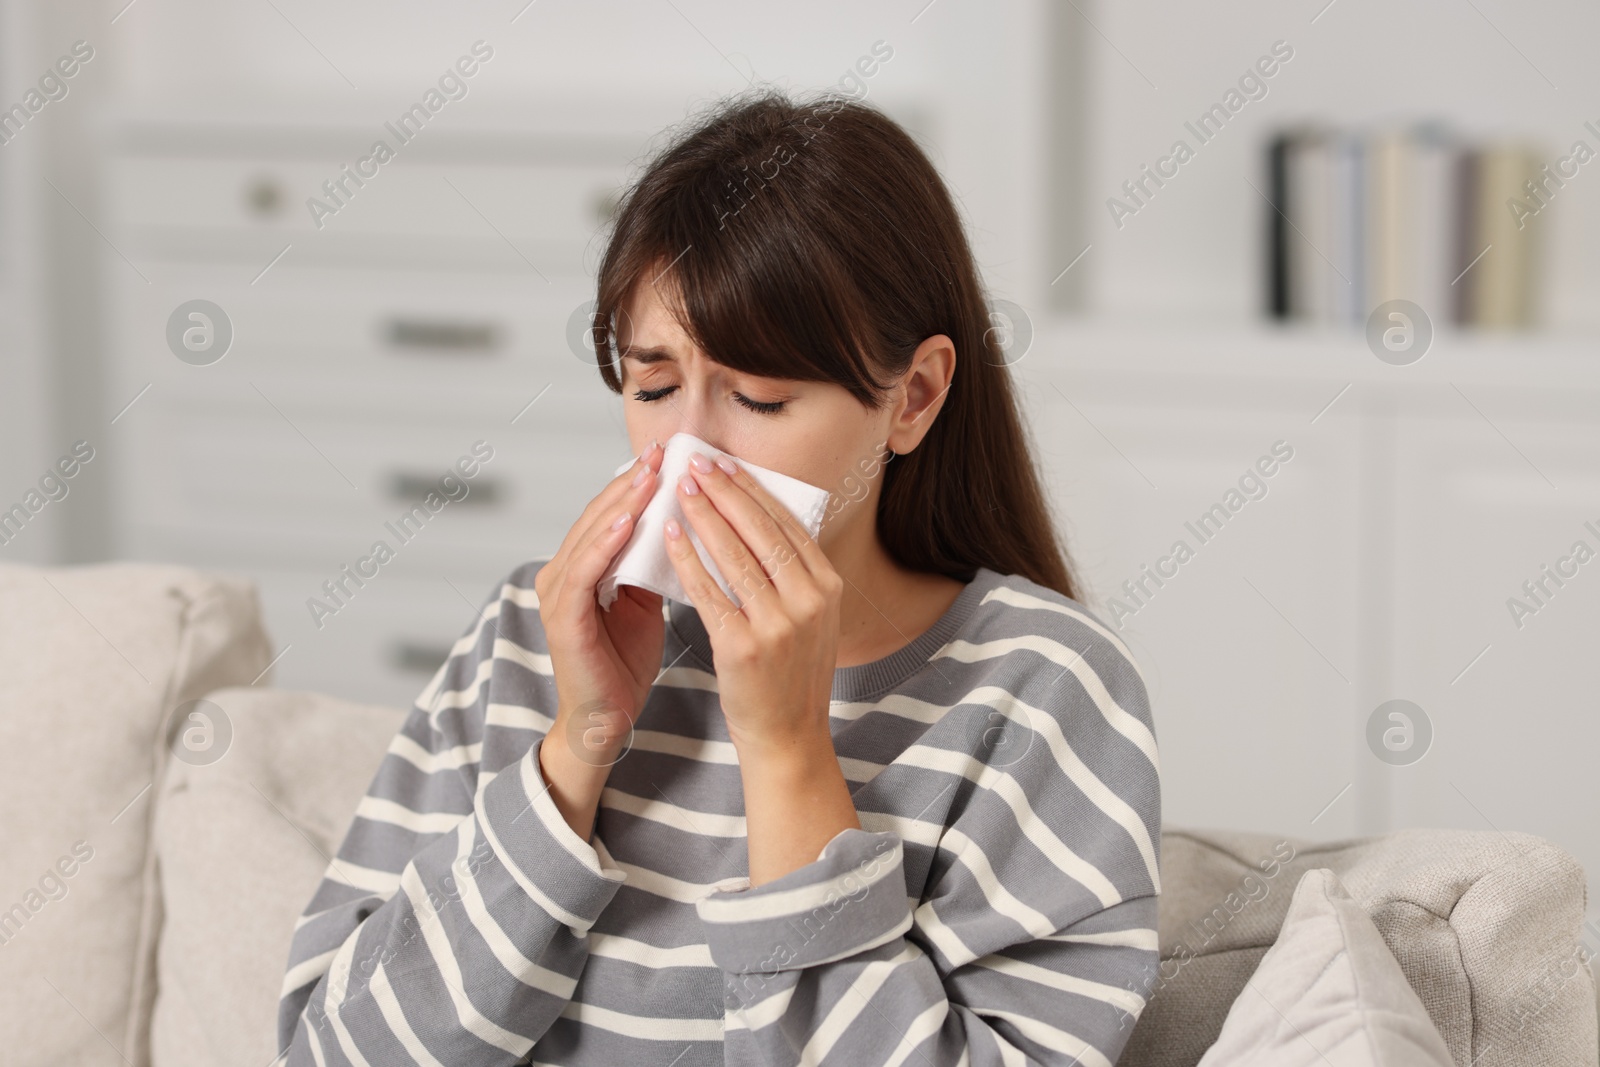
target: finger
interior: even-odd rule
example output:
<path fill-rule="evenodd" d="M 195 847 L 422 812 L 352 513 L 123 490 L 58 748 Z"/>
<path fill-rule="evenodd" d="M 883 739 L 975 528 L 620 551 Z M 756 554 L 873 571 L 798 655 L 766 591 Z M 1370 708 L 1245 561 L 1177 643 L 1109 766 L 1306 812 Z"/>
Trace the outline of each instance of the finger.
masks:
<path fill-rule="evenodd" d="M 787 584 L 797 586 L 807 584 L 802 578 L 814 578 L 826 561 L 819 546 L 788 508 L 731 457 L 719 455 L 710 473 L 698 475 L 709 496 L 763 561 L 765 571 L 782 590 Z M 798 569 L 787 566 L 797 560 L 801 563 Z M 727 471 L 723 463 L 735 467 L 731 473 Z"/>
<path fill-rule="evenodd" d="M 720 630 L 725 626 L 748 626 L 748 620 L 722 589 L 703 564 L 688 535 L 688 531 L 680 528 L 678 537 L 674 538 L 671 533 L 678 523 L 670 518 L 663 534 L 666 551 L 689 601 L 695 608 L 708 634 Z"/>
<path fill-rule="evenodd" d="M 609 522 L 619 508 L 628 506 L 628 497 L 640 494 L 648 495 L 654 475 L 658 470 L 665 451 L 653 440 L 631 465 L 612 478 L 586 506 L 572 526 L 562 547 L 569 552 L 585 543 L 586 538 L 594 532 L 594 523 L 603 520 Z M 634 486 L 633 481 L 640 470 L 647 467 L 651 472 L 643 486 Z"/>
<path fill-rule="evenodd" d="M 602 575 L 633 533 L 636 517 L 630 510 L 622 509 L 608 522 L 595 531 L 588 539 L 574 550 L 561 576 L 557 602 L 557 615 L 573 621 L 592 615 L 596 588 Z"/>
<path fill-rule="evenodd" d="M 705 518 L 706 530 L 696 524 L 696 531 L 741 601 L 759 605 L 751 617 L 757 617 L 768 598 L 761 595 L 768 586 L 774 586 L 780 600 L 813 585 L 804 565 L 795 566 L 796 550 L 774 518 L 742 488 L 732 482 L 722 468 L 705 461 L 710 471 L 698 471 L 691 456 L 690 475 L 709 503 L 709 509 L 721 522 Z M 700 513 L 692 512 L 687 501 L 684 514 L 694 522 L 701 522 Z"/>
<path fill-rule="evenodd" d="M 558 579 L 552 594 L 560 603 L 571 603 L 570 611 L 582 613 L 589 610 L 594 588 L 606 568 L 630 536 L 634 524 L 657 487 L 658 469 L 664 454 L 659 444 L 652 444 L 631 466 L 615 477 L 589 504 L 570 530 L 551 561 Z M 624 514 L 628 515 L 622 527 L 614 528 L 611 524 Z M 580 594 L 574 597 L 564 596 L 569 589 Z M 634 484 L 641 472 L 644 480 Z"/>
<path fill-rule="evenodd" d="M 682 476 L 677 487 L 677 495 L 685 517 L 698 536 L 724 580 L 734 590 L 745 611 L 753 617 L 752 608 L 772 598 L 761 596 L 771 585 L 766 570 L 728 519 L 708 497 L 692 471 Z"/>

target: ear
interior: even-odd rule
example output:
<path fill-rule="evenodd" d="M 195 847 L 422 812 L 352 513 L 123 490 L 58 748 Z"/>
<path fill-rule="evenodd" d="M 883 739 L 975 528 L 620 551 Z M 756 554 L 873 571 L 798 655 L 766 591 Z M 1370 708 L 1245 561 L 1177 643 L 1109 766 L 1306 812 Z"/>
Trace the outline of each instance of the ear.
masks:
<path fill-rule="evenodd" d="M 931 427 L 947 396 L 955 366 L 956 354 L 953 342 L 946 334 L 935 334 L 920 343 L 899 383 L 901 395 L 888 429 L 887 444 L 894 453 L 903 455 L 914 450 Z"/>

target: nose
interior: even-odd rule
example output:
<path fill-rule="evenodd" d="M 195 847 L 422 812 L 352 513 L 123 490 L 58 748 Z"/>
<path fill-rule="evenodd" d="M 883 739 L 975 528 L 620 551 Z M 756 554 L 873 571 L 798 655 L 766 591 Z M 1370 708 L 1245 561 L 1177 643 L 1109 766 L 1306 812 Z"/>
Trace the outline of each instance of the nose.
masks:
<path fill-rule="evenodd" d="M 725 414 L 707 410 L 704 405 L 688 400 L 679 401 L 682 389 L 669 399 L 677 402 L 670 410 L 671 417 L 662 429 L 665 436 L 661 438 L 663 446 L 671 435 L 681 432 L 691 435 L 705 442 L 715 452 L 728 450 L 731 435 L 727 431 Z"/>
<path fill-rule="evenodd" d="M 723 437 L 719 432 L 704 426 L 687 425 L 681 426 L 681 432 L 688 433 L 705 442 L 707 447 L 697 447 L 696 451 L 706 452 L 713 459 L 717 454 L 728 451 L 722 443 Z"/>
<path fill-rule="evenodd" d="M 712 456 L 719 452 L 739 456 L 738 421 L 736 413 L 719 409 L 717 400 L 711 389 L 686 375 L 677 388 L 668 395 L 648 404 L 628 404 L 626 410 L 631 436 L 642 445 L 654 435 L 664 448 L 672 435 L 682 432 L 706 442 Z"/>

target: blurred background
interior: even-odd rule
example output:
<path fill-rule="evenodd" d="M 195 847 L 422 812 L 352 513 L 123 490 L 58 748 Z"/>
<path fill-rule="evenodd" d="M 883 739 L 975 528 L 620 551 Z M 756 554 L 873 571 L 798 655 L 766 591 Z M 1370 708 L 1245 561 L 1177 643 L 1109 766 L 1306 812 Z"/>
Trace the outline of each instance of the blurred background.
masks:
<path fill-rule="evenodd" d="M 1600 76 L 1590 54 L 1600 12 L 1575 0 L 1323 0 L 1172 5 L 1136 0 L 747 4 L 694 0 L 311 4 L 305 0 L 0 0 L 0 559 L 47 564 L 151 559 L 243 573 L 258 581 L 278 655 L 272 684 L 407 706 L 500 576 L 548 553 L 628 451 L 619 399 L 604 389 L 580 336 L 616 195 L 686 116 L 753 83 L 854 92 L 907 125 L 942 170 L 966 218 L 1086 603 L 1132 647 L 1148 679 L 1162 754 L 1166 822 L 1332 838 L 1415 825 L 1529 831 L 1554 839 L 1600 876 L 1595 779 L 1600 693 L 1600 299 Z M 465 455 L 478 460 L 467 495 L 419 518 L 413 509 Z M 382 540 L 392 551 L 360 586 L 344 577 Z"/>

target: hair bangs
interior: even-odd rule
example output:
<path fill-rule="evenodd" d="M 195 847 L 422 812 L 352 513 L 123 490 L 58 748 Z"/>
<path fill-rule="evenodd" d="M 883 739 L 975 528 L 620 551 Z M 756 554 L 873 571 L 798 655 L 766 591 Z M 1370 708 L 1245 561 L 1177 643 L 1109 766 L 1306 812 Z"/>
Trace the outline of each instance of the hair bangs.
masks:
<path fill-rule="evenodd" d="M 839 383 L 867 407 L 881 404 L 890 386 L 872 376 L 884 353 L 867 298 L 842 256 L 815 229 L 815 202 L 836 197 L 836 178 L 818 161 L 808 170 L 800 126 L 787 123 L 741 145 L 735 154 L 664 162 L 672 180 L 636 185 L 619 211 L 615 237 L 599 279 L 593 336 L 603 376 L 614 391 L 620 391 L 619 347 L 614 332 L 641 285 L 654 285 L 683 330 L 711 360 L 738 371 L 771 378 Z M 764 183 L 749 175 L 781 150 L 791 162 Z"/>

